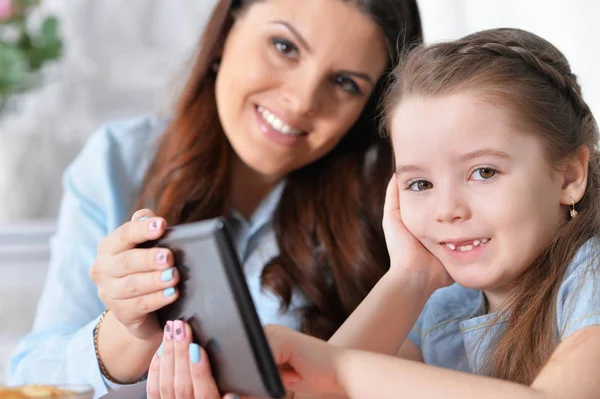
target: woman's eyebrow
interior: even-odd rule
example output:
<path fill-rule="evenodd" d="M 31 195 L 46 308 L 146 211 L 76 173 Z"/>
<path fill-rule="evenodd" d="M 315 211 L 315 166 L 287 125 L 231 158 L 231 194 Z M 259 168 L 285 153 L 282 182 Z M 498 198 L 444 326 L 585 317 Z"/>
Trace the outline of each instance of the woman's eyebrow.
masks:
<path fill-rule="evenodd" d="M 291 24 L 288 22 L 279 20 L 277 21 L 273 21 L 272 23 L 274 24 L 281 25 L 287 28 L 296 38 L 299 42 L 302 47 L 309 53 L 313 52 L 312 51 L 312 50 L 307 42 L 297 29 Z"/>
<path fill-rule="evenodd" d="M 274 24 L 283 26 L 286 28 L 293 34 L 303 48 L 310 54 L 312 53 L 312 50 L 308 43 L 305 39 L 295 27 L 290 23 L 286 21 L 278 20 L 271 22 Z M 375 79 L 366 73 L 359 72 L 355 71 L 343 70 L 338 72 L 342 75 L 352 76 L 356 78 L 361 79 L 365 81 L 373 87 L 375 83 Z"/>

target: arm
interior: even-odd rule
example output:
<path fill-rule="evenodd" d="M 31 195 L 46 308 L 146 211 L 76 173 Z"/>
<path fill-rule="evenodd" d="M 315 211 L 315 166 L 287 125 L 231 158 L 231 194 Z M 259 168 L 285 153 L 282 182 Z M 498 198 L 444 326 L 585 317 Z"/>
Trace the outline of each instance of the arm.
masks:
<path fill-rule="evenodd" d="M 284 366 L 280 370 L 282 377 L 290 389 L 300 392 L 343 395 L 352 398 L 379 397 L 383 398 L 394 397 L 427 398 L 437 397 L 462 399 L 466 397 L 554 399 L 573 398 L 597 398 L 600 391 L 600 381 L 594 373 L 600 363 L 600 324 L 582 328 L 570 336 L 558 346 L 531 386 L 523 385 L 507 381 L 440 368 L 413 361 L 372 353 L 335 347 L 317 339 L 277 326 L 267 326 L 267 333 L 277 364 Z"/>
<path fill-rule="evenodd" d="M 385 354 L 394 354 L 398 352 L 400 346 L 405 340 L 423 308 L 432 291 L 423 277 L 416 273 L 409 273 L 399 274 L 388 272 L 375 286 L 369 294 L 331 338 L 328 342 L 337 346 L 356 349 Z"/>
<path fill-rule="evenodd" d="M 96 248 L 100 240 L 116 227 L 126 212 L 121 199 L 116 192 L 120 188 L 115 185 L 122 184 L 113 175 L 124 172 L 116 166 L 121 164 L 110 158 L 112 153 L 110 136 L 106 128 L 94 134 L 80 155 L 66 171 L 63 179 L 64 193 L 58 223 L 57 232 L 51 241 L 51 257 L 44 288 L 39 303 L 32 331 L 22 339 L 10 362 L 9 369 L 9 384 L 42 383 L 84 383 L 92 385 L 97 395 L 107 392 L 108 385 L 100 372 L 96 358 L 93 340 L 93 330 L 104 307 L 97 294 L 97 289 L 89 276 L 89 269 L 96 256 Z M 126 356 L 134 366 L 135 355 L 140 348 L 126 336 L 120 335 L 120 340 L 115 337 L 114 347 L 122 349 L 121 356 Z M 111 320 L 105 320 L 108 327 Z"/>
<path fill-rule="evenodd" d="M 450 284 L 451 280 L 442 264 L 428 251 L 417 240 L 404 226 L 401 219 L 398 187 L 395 174 L 388 184 L 383 215 L 383 227 L 390 258 L 390 269 L 332 337 L 329 342 L 337 346 L 357 349 L 386 354 L 395 354 L 410 332 L 429 297 L 436 289 Z"/>
<path fill-rule="evenodd" d="M 600 380 L 592 373 L 600 363 L 600 326 L 585 328 L 575 333 L 558 346 L 548 362 L 531 386 L 522 385 L 511 382 L 433 367 L 415 362 L 368 353 L 355 351 L 348 351 L 340 355 L 337 362 L 339 384 L 349 397 L 394 397 L 401 395 L 416 398 L 443 397 L 449 399 L 471 397 L 502 398 L 565 398 L 569 397 L 584 398 L 596 398 L 600 389 Z"/>

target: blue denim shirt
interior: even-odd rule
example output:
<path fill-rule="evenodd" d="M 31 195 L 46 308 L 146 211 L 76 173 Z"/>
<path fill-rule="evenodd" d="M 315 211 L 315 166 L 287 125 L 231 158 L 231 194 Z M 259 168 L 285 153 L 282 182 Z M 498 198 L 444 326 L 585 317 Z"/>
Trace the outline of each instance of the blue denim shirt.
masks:
<path fill-rule="evenodd" d="M 57 231 L 51 240 L 51 257 L 45 284 L 38 307 L 32 331 L 21 340 L 9 363 L 9 384 L 42 383 L 63 383 L 88 384 L 93 386 L 98 397 L 117 386 L 102 377 L 96 358 L 93 341 L 93 329 L 105 307 L 98 297 L 96 287 L 89 276 L 89 270 L 96 257 L 96 249 L 99 241 L 130 218 L 132 208 L 149 164 L 155 152 L 156 140 L 166 128 L 165 121 L 149 117 L 104 125 L 90 137 L 83 150 L 65 172 L 63 179 L 64 193 L 59 214 Z M 279 253 L 271 221 L 285 183 L 280 183 L 262 202 L 248 221 L 233 211 L 234 239 L 261 322 L 281 324 L 298 330 L 300 324 L 300 307 L 305 304 L 305 298 L 298 293 L 294 293 L 290 310 L 280 313 L 278 299 L 273 293 L 261 291 L 260 276 L 265 264 Z"/>
<path fill-rule="evenodd" d="M 429 299 L 408 338 L 420 348 L 425 363 L 441 367 L 473 373 L 481 373 L 487 359 L 488 350 L 493 346 L 495 337 L 502 333 L 506 318 L 498 320 L 495 313 L 486 314 L 485 299 L 482 291 L 466 288 L 456 284 L 437 290 Z M 599 240 L 592 239 L 582 246 L 575 255 L 564 276 L 559 289 L 556 306 L 557 326 L 555 337 L 557 344 L 574 332 L 587 326 L 600 324 L 600 293 Z"/>

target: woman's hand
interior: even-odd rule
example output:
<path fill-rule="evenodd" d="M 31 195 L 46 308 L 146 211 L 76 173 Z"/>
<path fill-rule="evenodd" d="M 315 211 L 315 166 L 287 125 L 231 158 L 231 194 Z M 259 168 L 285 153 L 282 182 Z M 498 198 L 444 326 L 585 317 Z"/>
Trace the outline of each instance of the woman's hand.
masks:
<path fill-rule="evenodd" d="M 423 282 L 432 292 L 436 289 L 450 285 L 453 281 L 440 261 L 419 242 L 405 227 L 401 218 L 399 193 L 396 175 L 394 173 L 387 187 L 383 218 L 383 227 L 387 246 L 390 257 L 390 272 L 395 273 L 413 273 L 419 278 L 423 278 Z"/>
<path fill-rule="evenodd" d="M 179 280 L 179 275 L 173 265 L 173 254 L 165 248 L 142 249 L 135 246 L 147 241 L 156 239 L 163 235 L 166 227 L 166 220 L 157 216 L 150 210 L 144 209 L 136 212 L 131 219 L 101 241 L 97 250 L 97 257 L 89 272 L 98 289 L 98 295 L 114 316 L 129 332 L 133 336 L 140 339 L 146 339 L 160 333 L 160 328 L 153 312 L 177 300 L 178 293 L 175 287 Z"/>
<path fill-rule="evenodd" d="M 147 399 L 190 399 L 194 398 L 213 399 L 221 399 L 220 394 L 213 377 L 207 355 L 203 348 L 192 342 L 192 333 L 189 325 L 180 320 L 166 322 L 164 333 L 163 342 L 152 360 L 148 374 L 147 383 Z"/>

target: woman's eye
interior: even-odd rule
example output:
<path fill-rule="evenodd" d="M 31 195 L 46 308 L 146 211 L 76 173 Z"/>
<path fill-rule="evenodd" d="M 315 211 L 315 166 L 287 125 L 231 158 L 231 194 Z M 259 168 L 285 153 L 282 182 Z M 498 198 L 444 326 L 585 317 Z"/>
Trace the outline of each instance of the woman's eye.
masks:
<path fill-rule="evenodd" d="M 298 53 L 298 49 L 293 43 L 288 40 L 280 38 L 273 38 L 272 43 L 277 51 L 286 57 L 293 58 L 297 57 Z"/>
<path fill-rule="evenodd" d="M 492 178 L 496 175 L 497 171 L 495 169 L 489 168 L 478 168 L 473 172 L 472 177 L 473 180 L 487 180 Z"/>
<path fill-rule="evenodd" d="M 339 75 L 334 78 L 334 83 L 339 86 L 345 91 L 353 95 L 357 95 L 361 94 L 361 91 L 359 87 L 354 80 L 351 79 L 344 76 Z"/>
<path fill-rule="evenodd" d="M 409 183 L 408 190 L 413 191 L 424 191 L 433 188 L 433 184 L 430 182 L 423 180 L 420 180 Z"/>

